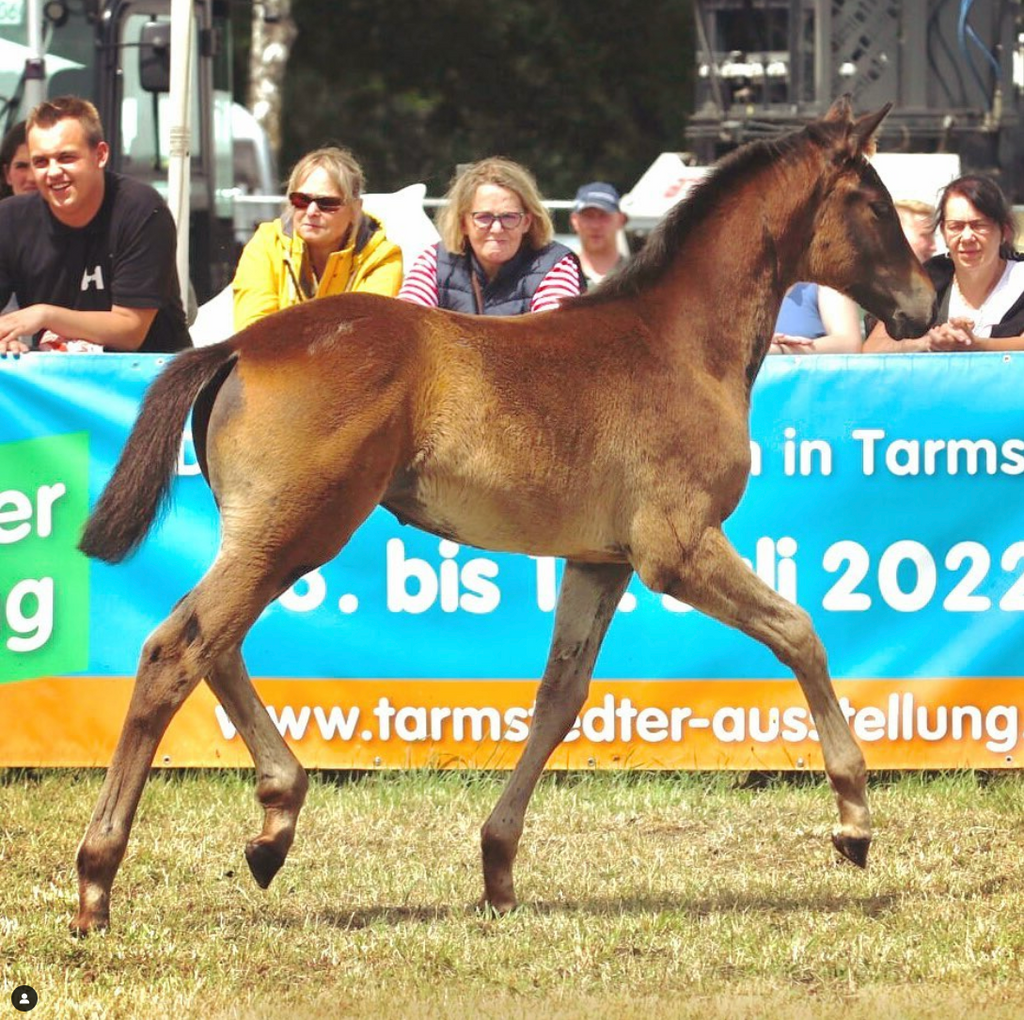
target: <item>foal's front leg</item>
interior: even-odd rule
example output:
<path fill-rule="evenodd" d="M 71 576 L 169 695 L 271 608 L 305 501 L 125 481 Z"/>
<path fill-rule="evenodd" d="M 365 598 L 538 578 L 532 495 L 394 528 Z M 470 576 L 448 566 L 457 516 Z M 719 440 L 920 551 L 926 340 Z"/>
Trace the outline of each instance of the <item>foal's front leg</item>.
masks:
<path fill-rule="evenodd" d="M 866 769 L 863 754 L 853 737 L 834 690 L 828 670 L 826 652 L 807 613 L 780 596 L 747 567 L 719 529 L 708 526 L 685 556 L 685 563 L 669 568 L 662 559 L 655 570 L 650 569 L 654 561 L 636 565 L 641 579 L 762 642 L 794 672 L 807 701 L 820 739 L 824 763 L 839 809 L 840 825 L 833 835 L 833 844 L 844 857 L 864 868 L 871 840 L 871 824 L 866 792 Z"/>
<path fill-rule="evenodd" d="M 484 882 L 484 903 L 501 913 L 516 907 L 513 879 L 513 867 L 530 797 L 549 757 L 569 731 L 585 701 L 597 655 L 613 614 L 633 572 L 629 565 L 598 565 L 567 562 L 557 605 L 554 634 L 547 664 L 538 692 L 528 741 L 503 793 L 481 830 Z"/>

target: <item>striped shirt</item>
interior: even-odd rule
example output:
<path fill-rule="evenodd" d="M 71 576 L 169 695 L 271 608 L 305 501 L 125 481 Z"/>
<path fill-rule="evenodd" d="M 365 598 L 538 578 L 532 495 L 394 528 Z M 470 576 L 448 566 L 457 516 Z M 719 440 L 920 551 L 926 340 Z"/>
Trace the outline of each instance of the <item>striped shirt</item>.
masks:
<path fill-rule="evenodd" d="M 580 294 L 579 276 L 574 258 L 570 253 L 554 265 L 540 282 L 531 300 L 530 312 L 548 311 L 557 308 L 562 300 Z M 398 295 L 399 298 L 428 307 L 438 307 L 439 300 L 437 274 L 437 243 L 427 248 L 419 255 L 406 275 Z"/>

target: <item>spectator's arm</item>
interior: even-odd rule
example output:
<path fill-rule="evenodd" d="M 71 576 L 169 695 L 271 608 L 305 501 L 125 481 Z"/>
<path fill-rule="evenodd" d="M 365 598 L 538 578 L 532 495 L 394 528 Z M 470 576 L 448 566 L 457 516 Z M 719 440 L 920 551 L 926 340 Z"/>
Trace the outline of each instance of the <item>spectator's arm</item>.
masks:
<path fill-rule="evenodd" d="M 814 339 L 814 350 L 819 353 L 855 353 L 860 351 L 863 343 L 857 306 L 849 297 L 829 287 L 819 286 L 818 293 L 818 303 L 819 313 L 826 331 L 826 335 Z"/>
<path fill-rule="evenodd" d="M 864 343 L 863 353 L 908 353 L 928 351 L 932 350 L 930 332 L 919 338 L 910 338 L 900 341 L 893 340 L 888 334 L 882 321 L 878 321 Z"/>
<path fill-rule="evenodd" d="M 1002 338 L 976 338 L 972 348 L 978 351 L 1024 351 L 1024 335 Z"/>
<path fill-rule="evenodd" d="M 18 351 L 27 349 L 18 340 L 19 336 L 33 334 L 45 328 L 64 338 L 87 340 L 113 350 L 126 351 L 137 350 L 142 344 L 157 313 L 157 308 L 131 308 L 114 305 L 110 311 L 79 311 L 54 305 L 40 303 L 0 316 L 0 350 Z"/>
<path fill-rule="evenodd" d="M 374 293 L 389 297 L 398 296 L 403 280 L 403 262 L 401 249 L 394 246 L 387 256 L 371 269 L 359 284 L 358 291 L 364 293 Z"/>
<path fill-rule="evenodd" d="M 437 307 L 439 302 L 437 274 L 437 245 L 432 245 L 426 249 L 417 257 L 403 282 L 398 294 L 398 298 L 429 307 Z"/>
<path fill-rule="evenodd" d="M 531 301 L 530 312 L 537 312 L 551 310 L 557 308 L 563 299 L 579 295 L 581 291 L 580 276 L 578 265 L 575 255 L 569 254 L 553 266 L 540 282 Z"/>
<path fill-rule="evenodd" d="M 257 232 L 243 248 L 232 284 L 234 330 L 238 332 L 254 322 L 281 309 L 279 273 L 287 271 L 283 265 L 278 265 L 270 240 L 270 235 L 263 229 L 268 225 L 261 225 Z"/>

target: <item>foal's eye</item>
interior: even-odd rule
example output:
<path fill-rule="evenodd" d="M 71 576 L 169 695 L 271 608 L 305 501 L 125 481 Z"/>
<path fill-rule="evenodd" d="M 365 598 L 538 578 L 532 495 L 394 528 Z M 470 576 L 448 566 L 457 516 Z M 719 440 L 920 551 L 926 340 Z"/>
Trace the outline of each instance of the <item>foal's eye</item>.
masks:
<path fill-rule="evenodd" d="M 878 218 L 882 218 L 889 212 L 889 206 L 886 202 L 879 200 L 870 203 L 870 208 L 873 214 Z"/>

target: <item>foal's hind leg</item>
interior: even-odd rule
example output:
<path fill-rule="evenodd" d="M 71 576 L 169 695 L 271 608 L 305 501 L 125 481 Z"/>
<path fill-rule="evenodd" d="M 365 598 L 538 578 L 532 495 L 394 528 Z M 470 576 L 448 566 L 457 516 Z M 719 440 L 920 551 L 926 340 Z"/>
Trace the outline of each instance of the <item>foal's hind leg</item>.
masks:
<path fill-rule="evenodd" d="M 539 688 L 528 741 L 502 795 L 481 830 L 484 880 L 484 903 L 501 913 L 516 907 L 512 872 L 529 800 L 550 755 L 568 733 L 585 701 L 596 658 L 613 614 L 633 572 L 628 565 L 596 565 L 567 562 L 557 605 L 554 635 L 544 675 Z"/>
<path fill-rule="evenodd" d="M 862 752 L 854 740 L 831 683 L 825 650 L 807 613 L 773 591 L 746 566 L 718 528 L 706 528 L 684 559 L 684 564 L 668 565 L 664 560 L 634 563 L 642 579 L 653 589 L 665 592 L 740 630 L 768 646 L 781 662 L 793 669 L 807 700 L 820 738 L 825 767 L 836 798 L 840 816 L 840 826 L 833 836 L 834 847 L 844 856 L 861 867 L 865 866 L 871 839 L 871 826 L 866 794 L 866 769 Z"/>
<path fill-rule="evenodd" d="M 133 819 L 155 752 L 168 724 L 213 662 L 228 648 L 236 648 L 274 591 L 266 579 L 243 563 L 220 556 L 203 579 L 175 608 L 144 644 L 129 709 L 96 806 L 77 854 L 80 906 L 72 928 L 81 933 L 109 925 L 110 889 L 125 851 Z"/>
<path fill-rule="evenodd" d="M 235 649 L 222 655 L 207 676 L 207 681 L 246 744 L 257 770 L 257 798 L 264 810 L 263 831 L 246 845 L 245 854 L 248 865 L 258 885 L 266 890 L 282 865 L 294 839 L 297 819 L 305 799 L 308 785 L 306 773 L 273 724 L 252 684 L 239 651 Z"/>

